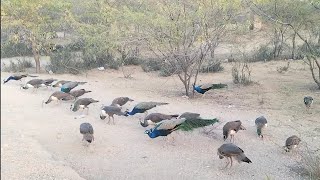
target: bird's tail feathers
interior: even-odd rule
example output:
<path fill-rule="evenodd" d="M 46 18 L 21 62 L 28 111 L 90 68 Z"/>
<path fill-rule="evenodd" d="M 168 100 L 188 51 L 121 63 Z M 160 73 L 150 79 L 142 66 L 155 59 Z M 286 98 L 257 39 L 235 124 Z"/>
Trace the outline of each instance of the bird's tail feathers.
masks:
<path fill-rule="evenodd" d="M 212 84 L 211 89 L 219 89 L 227 87 L 227 84 L 223 84 L 219 83 L 220 84 Z"/>
<path fill-rule="evenodd" d="M 220 121 L 216 118 L 212 119 L 188 119 L 183 122 L 178 128 L 179 129 L 185 131 L 190 131 L 196 128 L 203 127 L 214 124 L 215 123 Z"/>
<path fill-rule="evenodd" d="M 243 154 L 242 154 L 238 156 L 237 155 L 237 160 L 240 162 L 252 163 L 252 161 Z"/>

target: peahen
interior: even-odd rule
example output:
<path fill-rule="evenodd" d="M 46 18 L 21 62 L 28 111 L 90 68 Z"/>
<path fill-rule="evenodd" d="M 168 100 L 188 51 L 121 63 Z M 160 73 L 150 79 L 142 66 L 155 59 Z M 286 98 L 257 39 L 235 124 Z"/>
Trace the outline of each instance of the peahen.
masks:
<path fill-rule="evenodd" d="M 295 135 L 294 135 L 292 136 L 291 136 L 286 140 L 284 148 L 286 152 L 288 152 L 293 149 L 297 147 L 301 141 L 301 139 Z"/>
<path fill-rule="evenodd" d="M 227 158 L 228 162 L 225 168 L 231 163 L 230 167 L 232 167 L 233 161 L 232 162 L 232 157 L 234 157 L 239 163 L 244 162 L 248 163 L 252 163 L 252 161 L 248 158 L 247 158 L 242 149 L 235 145 L 231 143 L 226 143 L 228 144 L 224 144 L 218 148 L 217 153 L 220 159 L 223 159 L 225 157 Z"/>
<path fill-rule="evenodd" d="M 235 134 L 240 130 L 245 130 L 245 128 L 246 127 L 242 126 L 242 122 L 239 120 L 235 120 L 237 121 L 231 121 L 226 123 L 223 127 L 223 139 L 226 140 L 229 136 L 230 134 L 230 143 L 232 139 L 234 143 L 234 134 Z"/>
<path fill-rule="evenodd" d="M 21 87 L 24 89 L 34 88 L 38 89 L 40 87 L 47 87 L 46 85 L 46 81 L 45 81 L 42 79 L 33 79 L 29 81 L 23 86 Z"/>
<path fill-rule="evenodd" d="M 255 121 L 255 124 L 257 129 L 257 133 L 260 138 L 263 138 L 262 130 L 266 127 L 267 127 L 267 119 L 263 116 L 258 117 Z"/>
<path fill-rule="evenodd" d="M 304 103 L 307 109 L 308 112 L 310 108 L 313 103 L 313 98 L 310 96 L 305 96 L 304 99 Z"/>
<path fill-rule="evenodd" d="M 77 98 L 85 94 L 85 93 L 89 93 L 93 91 L 87 91 L 84 89 L 80 89 L 78 90 L 73 90 L 69 92 L 69 94 L 75 97 L 76 98 Z"/>
<path fill-rule="evenodd" d="M 55 81 L 57 81 L 57 79 L 49 78 L 51 79 L 46 79 L 44 80 L 44 84 L 47 86 L 52 86 L 52 83 Z"/>
<path fill-rule="evenodd" d="M 145 133 L 151 138 L 156 138 L 160 136 L 166 136 L 170 134 L 174 131 L 179 130 L 186 131 L 190 131 L 196 128 L 202 127 L 214 124 L 214 123 L 218 122 L 218 119 L 188 119 L 182 118 L 184 119 L 178 119 L 164 120 L 156 124 L 154 128 L 145 131 Z"/>
<path fill-rule="evenodd" d="M 113 117 L 114 115 L 123 116 L 128 116 L 127 113 L 128 112 L 123 112 L 121 111 L 121 107 L 115 106 L 103 106 L 101 110 L 100 119 L 104 120 L 106 118 L 107 114 L 109 119 L 108 124 L 110 123 L 110 118 L 111 116 L 113 120 L 113 124 L 115 124 L 114 121 L 114 117 Z"/>
<path fill-rule="evenodd" d="M 198 113 L 186 112 L 182 114 L 178 117 L 180 118 L 193 119 L 200 118 L 200 114 Z"/>
<path fill-rule="evenodd" d="M 97 100 L 95 100 L 91 98 L 81 98 L 77 100 L 74 104 L 75 105 L 71 105 L 70 110 L 72 110 L 74 112 L 78 111 L 81 107 L 83 109 L 87 108 L 87 115 L 89 110 L 88 104 L 89 106 L 92 103 L 100 102 Z"/>
<path fill-rule="evenodd" d="M 138 113 L 146 113 L 147 111 L 148 110 L 149 110 L 157 106 L 164 105 L 166 105 L 170 103 L 156 102 L 142 102 L 140 103 L 139 103 L 133 108 L 131 112 L 127 112 L 129 116 L 130 115 L 134 115 Z"/>
<path fill-rule="evenodd" d="M 193 89 L 199 93 L 204 94 L 211 89 L 219 89 L 227 87 L 227 84 L 223 84 L 219 83 L 220 84 L 207 84 L 199 85 L 197 86 L 193 85 Z"/>
<path fill-rule="evenodd" d="M 115 105 L 119 106 L 123 106 L 125 104 L 130 101 L 130 102 L 135 100 L 128 98 L 130 97 L 118 97 L 116 98 L 112 101 L 111 106 L 115 106 Z"/>
<path fill-rule="evenodd" d="M 143 123 L 141 120 L 140 123 L 142 127 L 146 127 L 152 124 L 155 124 L 163 120 L 169 120 L 173 118 L 176 118 L 180 115 L 176 114 L 170 115 L 159 113 L 153 113 L 149 114 L 149 115 L 145 117 Z"/>
<path fill-rule="evenodd" d="M 61 80 L 57 82 L 51 87 L 60 87 L 61 88 L 63 84 L 70 82 L 72 81 Z"/>
<path fill-rule="evenodd" d="M 61 91 L 64 92 L 68 93 L 74 88 L 81 84 L 85 84 L 87 82 L 75 82 L 71 81 L 73 82 L 68 82 L 62 85 L 61 87 Z"/>
<path fill-rule="evenodd" d="M 84 140 L 85 140 L 89 143 L 92 143 L 94 140 L 94 133 L 93 126 L 89 123 L 82 123 L 80 126 L 80 132 L 83 136 L 82 142 Z"/>
<path fill-rule="evenodd" d="M 57 91 L 55 92 L 51 95 L 50 96 L 46 102 L 45 103 L 45 104 L 49 104 L 52 101 L 60 102 L 58 101 L 62 100 L 66 100 L 64 101 L 71 100 L 75 99 L 75 97 L 67 93 L 61 92 L 62 91 Z"/>
<path fill-rule="evenodd" d="M 11 80 L 17 80 L 15 81 L 20 80 L 21 82 L 21 79 L 29 76 L 30 77 L 39 77 L 37 76 L 25 74 L 17 75 L 19 74 L 14 74 L 10 76 L 6 79 L 4 81 L 3 79 L 3 84 L 4 84 Z"/>

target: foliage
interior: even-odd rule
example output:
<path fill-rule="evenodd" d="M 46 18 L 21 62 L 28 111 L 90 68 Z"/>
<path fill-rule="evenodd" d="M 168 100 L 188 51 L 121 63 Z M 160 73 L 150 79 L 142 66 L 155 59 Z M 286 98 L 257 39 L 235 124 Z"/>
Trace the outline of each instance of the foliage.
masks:
<path fill-rule="evenodd" d="M 8 35 L 11 42 L 18 43 L 23 43 L 30 47 L 36 63 L 36 71 L 39 72 L 40 70 L 40 55 L 41 51 L 45 51 L 46 47 L 47 40 L 51 38 L 56 30 L 64 27 L 63 18 L 64 10 L 68 8 L 69 4 L 62 0 L 48 1 L 36 0 L 32 1 L 24 0 L 2 0 L 1 3 L 1 29 L 6 29 L 10 31 Z"/>
<path fill-rule="evenodd" d="M 18 59 L 16 63 L 11 60 L 9 65 L 8 65 L 4 63 L 2 63 L 3 69 L 3 71 L 8 72 L 25 72 L 27 68 L 31 68 L 34 67 L 32 63 L 29 61 L 25 59 Z"/>
<path fill-rule="evenodd" d="M 235 62 L 232 68 L 232 72 L 233 82 L 236 84 L 250 85 L 252 83 L 251 78 L 251 68 L 249 66 L 248 62 L 240 61 L 236 62 Z"/>
<path fill-rule="evenodd" d="M 224 66 L 223 68 L 221 61 L 216 61 L 218 62 L 212 62 L 208 64 L 203 64 L 201 67 L 200 72 L 205 73 L 213 73 L 217 72 L 222 71 L 224 70 Z"/>

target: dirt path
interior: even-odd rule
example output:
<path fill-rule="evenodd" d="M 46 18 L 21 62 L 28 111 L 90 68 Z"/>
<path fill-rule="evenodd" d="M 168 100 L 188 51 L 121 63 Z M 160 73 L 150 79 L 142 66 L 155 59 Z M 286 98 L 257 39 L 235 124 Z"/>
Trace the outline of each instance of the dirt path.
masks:
<path fill-rule="evenodd" d="M 316 99 L 320 99 L 319 93 L 315 91 L 303 90 L 298 85 L 290 87 L 293 78 L 297 84 L 306 83 L 310 87 L 313 81 L 304 79 L 309 75 L 307 71 L 301 70 L 300 74 L 292 77 L 297 72 L 290 72 L 282 76 L 272 73 L 267 78 L 263 73 L 274 70 L 274 65 L 270 64 L 266 69 L 264 64 L 255 64 L 258 76 L 253 77 L 261 84 L 250 87 L 237 87 L 232 84 L 228 68 L 222 73 L 201 76 L 202 81 L 219 81 L 229 83 L 229 89 L 209 93 L 205 99 L 190 99 L 181 98 L 180 82 L 175 78 L 161 78 L 152 73 L 142 73 L 139 69 L 135 69 L 134 79 L 129 80 L 121 77 L 121 73 L 115 71 L 99 72 L 93 71 L 86 76 L 53 75 L 58 79 L 88 81 L 81 87 L 93 91 L 85 96 L 100 100 L 99 103 L 90 105 L 89 115 L 82 119 L 73 119 L 78 114 L 70 111 L 70 102 L 66 102 L 59 105 L 51 104 L 42 107 L 42 100 L 46 100 L 54 90 L 48 89 L 40 89 L 35 93 L 19 89 L 20 82 L 10 82 L 1 86 L 1 162 L 2 166 L 1 175 L 5 179 L 121 179 L 264 179 L 268 177 L 272 179 L 305 179 L 297 174 L 290 171 L 290 167 L 296 165 L 298 158 L 291 154 L 284 153 L 281 147 L 288 136 L 299 133 L 303 140 L 315 147 L 320 146 L 318 133 L 315 129 L 320 126 L 317 120 L 320 115 L 319 109 L 320 102 L 314 102 L 313 114 L 304 114 L 300 96 L 308 92 L 312 92 Z M 144 115 L 139 115 L 131 117 L 121 117 L 115 116 L 116 125 L 107 125 L 105 121 L 99 119 L 100 104 L 108 104 L 117 96 L 128 96 L 136 100 L 124 107 L 130 109 L 138 102 L 145 101 L 156 101 L 169 102 L 169 105 L 155 108 L 148 112 L 181 113 L 187 111 L 200 112 L 202 117 L 219 117 L 222 123 L 205 129 L 215 128 L 210 135 L 204 134 L 202 129 L 191 133 L 175 132 L 171 135 L 175 138 L 174 146 L 161 138 L 151 139 L 143 133 L 145 129 L 138 124 L 139 119 Z M 234 168 L 221 170 L 225 165 L 225 161 L 219 159 L 216 153 L 218 147 L 223 144 L 222 135 L 222 127 L 225 122 L 240 119 L 248 130 L 239 132 L 236 136 L 236 144 L 242 148 L 247 156 L 252 160 L 253 164 L 235 163 Z M 79 132 L 79 125 L 83 122 L 89 122 L 93 125 L 95 132 L 95 142 L 88 147 L 84 146 L 81 141 L 82 137 Z M 254 119 L 261 115 L 265 115 L 269 120 L 266 140 L 261 141 L 255 134 Z M 1 73 L 2 79 L 10 74 Z M 43 78 L 52 77 L 48 75 L 39 75 Z M 263 99 L 263 104 L 259 105 L 259 98 Z M 291 71 L 299 71 L 298 68 Z"/>

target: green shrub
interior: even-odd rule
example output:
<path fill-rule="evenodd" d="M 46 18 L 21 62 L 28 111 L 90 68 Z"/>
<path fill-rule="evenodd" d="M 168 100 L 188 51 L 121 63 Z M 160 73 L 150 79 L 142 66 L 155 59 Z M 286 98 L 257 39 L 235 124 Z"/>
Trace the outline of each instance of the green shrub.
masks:
<path fill-rule="evenodd" d="M 261 45 L 263 46 L 260 46 L 258 50 L 252 55 L 252 61 L 269 61 L 274 59 L 274 54 L 273 49 L 265 45 Z"/>

